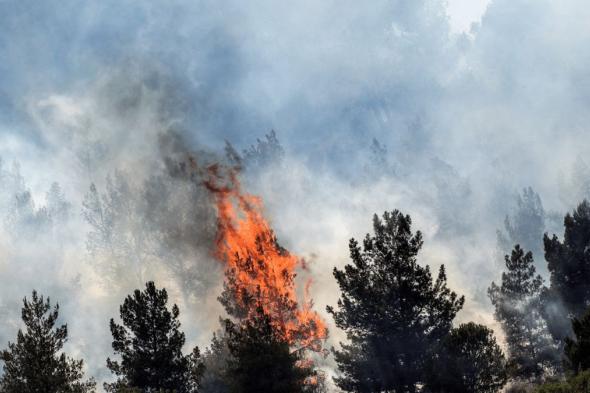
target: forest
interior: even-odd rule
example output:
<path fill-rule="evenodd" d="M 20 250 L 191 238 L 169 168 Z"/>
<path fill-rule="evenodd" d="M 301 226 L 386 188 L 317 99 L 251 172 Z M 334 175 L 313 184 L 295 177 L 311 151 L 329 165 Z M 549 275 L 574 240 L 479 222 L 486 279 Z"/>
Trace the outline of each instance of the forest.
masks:
<path fill-rule="evenodd" d="M 224 310 L 208 346 L 188 348 L 179 306 L 170 302 L 167 290 L 152 280 L 123 297 L 118 309 L 112 309 L 110 322 L 99 328 L 110 342 L 112 355 L 103 360 L 111 375 L 100 387 L 82 359 L 63 349 L 69 338 L 68 315 L 61 315 L 58 298 L 33 291 L 23 297 L 20 328 L 0 354 L 4 369 L 0 381 L 1 392 L 94 392 L 99 387 L 108 392 L 325 392 L 329 391 L 415 393 L 540 392 L 588 392 L 590 378 L 590 202 L 583 200 L 563 218 L 563 234 L 543 232 L 548 216 L 537 193 L 530 186 L 518 195 L 515 213 L 505 218 L 502 230 L 497 230 L 497 249 L 502 259 L 500 280 L 488 284 L 487 295 L 494 312 L 496 330 L 484 324 L 456 319 L 467 299 L 449 286 L 444 264 L 435 270 L 419 261 L 424 239 L 409 215 L 394 209 L 372 216 L 372 232 L 348 242 L 349 261 L 341 267 L 334 267 L 332 274 L 339 290 L 337 303 L 325 306 L 334 326 L 344 332 L 346 340 L 328 348 L 329 331 L 323 316 L 316 312 L 308 293 L 301 295 L 296 277 L 307 270 L 305 261 L 282 246 L 265 216 L 261 199 L 244 191 L 239 179 L 259 165 L 281 159 L 284 151 L 274 131 L 241 153 L 228 143 L 223 160 L 213 163 L 190 153 L 168 155 L 162 179 L 150 179 L 136 201 L 126 200 L 132 195 L 123 177 L 107 181 L 108 193 L 101 195 L 93 183 L 84 199 L 82 215 L 92 229 L 87 238 L 88 253 L 106 258 L 100 274 L 112 286 L 117 275 L 128 274 L 128 266 L 136 266 L 135 283 L 150 275 L 146 245 L 158 243 L 147 240 L 133 251 L 136 233 L 128 233 L 129 222 L 119 223 L 130 203 L 149 203 L 150 187 L 171 187 L 166 181 L 181 179 L 183 193 L 191 189 L 190 199 L 215 212 L 215 234 L 210 239 L 211 254 L 223 264 L 223 287 L 217 298 Z M 23 187 L 12 210 L 13 228 L 31 225 L 39 230 L 55 230 L 72 211 L 58 183 L 54 183 L 47 195 L 48 206 L 36 209 L 15 168 L 2 172 Z M 185 252 L 171 236 L 176 227 L 145 227 L 139 240 L 158 236 L 158 242 L 172 242 L 171 252 Z M 146 210 L 148 220 L 163 219 L 161 208 L 174 208 L 166 204 Z M 548 280 L 539 275 L 533 255 L 542 257 Z M 171 272 L 187 279 L 184 285 L 195 284 L 185 270 Z M 334 369 L 329 376 L 325 359 L 333 359 Z"/>
<path fill-rule="evenodd" d="M 251 0 L 0 0 L 0 393 L 590 393 L 590 53 L 590 10 L 587 0 Z"/>

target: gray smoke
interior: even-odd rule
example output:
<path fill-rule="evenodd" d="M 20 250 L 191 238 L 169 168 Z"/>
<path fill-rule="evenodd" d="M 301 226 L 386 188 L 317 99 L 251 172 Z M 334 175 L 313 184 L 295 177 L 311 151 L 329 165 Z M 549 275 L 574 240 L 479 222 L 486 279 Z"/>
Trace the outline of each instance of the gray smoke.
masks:
<path fill-rule="evenodd" d="M 513 242 L 521 228 L 537 227 L 538 214 L 521 214 L 517 194 L 530 185 L 542 203 L 543 230 L 561 234 L 561 216 L 589 193 L 587 102 L 590 98 L 587 11 L 584 1 L 494 0 L 471 30 L 458 33 L 451 29 L 445 4 L 439 0 L 358 2 L 305 0 L 284 4 L 263 0 L 248 4 L 238 1 L 104 2 L 5 0 L 0 2 L 0 150 L 3 161 L 0 178 L 1 309 L 7 323 L 0 336 L 4 342 L 13 338 L 19 323 L 20 299 L 34 288 L 62 304 L 62 320 L 70 325 L 70 351 L 87 359 L 89 373 L 102 380 L 109 377 L 103 364 L 110 351 L 108 324 L 126 293 L 151 278 L 167 288 L 179 306 L 190 344 L 207 345 L 222 310 L 216 300 L 221 288 L 221 268 L 209 253 L 215 229 L 215 209 L 199 184 L 170 174 L 170 163 L 190 153 L 205 161 L 241 159 L 245 190 L 260 195 L 282 245 L 309 260 L 316 306 L 322 314 L 326 304 L 335 304 L 338 293 L 330 271 L 348 261 L 347 241 L 369 232 L 371 215 L 396 208 L 411 215 L 426 239 L 421 261 L 435 268 L 445 263 L 452 288 L 468 298 L 459 321 L 473 320 L 495 327 L 486 290 L 492 280 L 499 280 L 497 229 Z M 543 265 L 535 239 L 522 239 L 534 249 L 538 267 Z M 343 336 L 332 328 L 331 345 Z"/>

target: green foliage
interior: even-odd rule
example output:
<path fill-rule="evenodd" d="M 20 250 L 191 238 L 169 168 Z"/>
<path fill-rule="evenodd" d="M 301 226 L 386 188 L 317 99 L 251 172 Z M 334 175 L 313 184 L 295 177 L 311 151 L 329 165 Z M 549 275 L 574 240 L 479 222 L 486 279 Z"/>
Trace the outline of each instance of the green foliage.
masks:
<path fill-rule="evenodd" d="M 314 370 L 300 363 L 301 359 L 298 352 L 291 352 L 289 344 L 283 337 L 280 331 L 273 327 L 270 316 L 259 307 L 256 316 L 238 324 L 226 319 L 226 333 L 228 337 L 227 344 L 231 355 L 228 360 L 226 377 L 231 393 L 253 393 L 257 392 L 274 393 L 296 393 L 308 391 L 305 381 L 315 375 Z"/>
<path fill-rule="evenodd" d="M 568 338 L 565 339 L 565 346 L 564 350 L 567 360 L 566 365 L 575 373 L 590 369 L 590 309 L 588 309 L 582 318 L 572 318 L 572 328 L 576 339 Z"/>
<path fill-rule="evenodd" d="M 537 387 L 534 391 L 534 393 L 590 393 L 590 371 L 584 371 L 572 377 L 568 378 L 568 380 L 560 382 L 552 382 L 541 385 Z"/>
<path fill-rule="evenodd" d="M 569 384 L 573 393 L 590 393 L 590 371 L 584 371 L 575 376 L 569 380 Z"/>
<path fill-rule="evenodd" d="M 535 389 L 534 393 L 573 393 L 570 386 L 568 382 L 551 382 L 553 383 L 548 383 L 541 385 Z"/>
<path fill-rule="evenodd" d="M 548 268 L 551 275 L 551 289 L 563 302 L 570 315 L 578 317 L 582 315 L 590 305 L 590 255 L 587 251 L 590 241 L 590 204 L 585 200 L 574 210 L 573 214 L 567 214 L 564 219 L 565 232 L 563 241 L 559 240 L 555 234 L 551 239 L 546 234 L 544 238 L 545 256 L 548 263 Z"/>
<path fill-rule="evenodd" d="M 520 246 L 516 244 L 510 256 L 505 256 L 506 271 L 502 275 L 501 285 L 491 284 L 488 293 L 495 310 L 495 317 L 500 323 L 505 333 L 508 348 L 510 377 L 525 380 L 541 380 L 546 373 L 553 374 L 557 373 L 560 367 L 560 360 L 558 348 L 549 331 L 542 312 L 541 297 L 544 288 L 541 276 L 536 274 L 532 253 L 524 251 Z"/>
<path fill-rule="evenodd" d="M 205 369 L 201 382 L 201 387 L 200 391 L 203 393 L 227 393 L 229 390 L 226 373 L 226 367 L 230 354 L 227 342 L 227 334 L 214 334 L 210 346 L 204 351 L 203 358 L 203 362 Z"/>
<path fill-rule="evenodd" d="M 333 350 L 341 375 L 334 380 L 340 388 L 346 391 L 365 392 L 395 391 L 400 392 L 414 392 L 422 378 L 425 364 L 433 347 L 449 333 L 453 319 L 464 303 L 464 299 L 448 289 L 445 269 L 441 267 L 437 278 L 434 282 L 429 268 L 418 265 L 416 258 L 423 242 L 421 232 L 413 234 L 411 230 L 411 218 L 397 211 L 385 212 L 382 220 L 375 214 L 373 224 L 375 236 L 366 235 L 362 250 L 355 239 L 350 240 L 350 254 L 353 264 L 346 265 L 344 270 L 334 269 L 334 274 L 342 293 L 338 303 L 338 310 L 328 307 L 338 327 L 346 331 L 349 343 L 341 345 L 342 350 Z"/>
<path fill-rule="evenodd" d="M 59 307 L 57 304 L 52 310 L 49 298 L 45 299 L 33 291 L 31 300 L 24 299 L 24 305 L 22 311 L 22 319 L 26 327 L 26 331 L 18 330 L 16 343 L 9 343 L 8 348 L 0 354 L 1 359 L 5 362 L 3 375 L 0 384 L 3 393 L 85 393 L 94 391 L 95 384 L 93 380 L 83 381 L 83 361 L 71 359 L 61 351 L 67 339 L 67 325 L 55 326 L 58 316 Z"/>
<path fill-rule="evenodd" d="M 506 363 L 505 358 L 490 328 L 470 322 L 453 329 L 447 337 L 441 342 L 427 368 L 426 387 L 428 391 L 440 393 L 494 393 L 500 390 L 506 382 Z"/>
<path fill-rule="evenodd" d="M 184 356 L 181 349 L 185 342 L 185 335 L 180 331 L 179 310 L 175 304 L 170 311 L 167 307 L 168 296 L 165 289 L 158 290 L 153 282 L 148 282 L 144 291 L 135 290 L 134 294 L 127 297 L 120 309 L 120 315 L 123 325 L 117 325 L 112 318 L 109 326 L 113 337 L 112 346 L 116 354 L 120 355 L 122 361 L 107 360 L 107 366 L 119 379 L 114 383 L 104 385 L 107 391 L 115 392 L 122 387 L 134 387 L 146 391 L 153 391 L 158 389 L 173 390 L 179 393 L 192 393 L 198 390 L 200 379 L 204 370 L 198 348 L 194 349 L 192 355 Z"/>

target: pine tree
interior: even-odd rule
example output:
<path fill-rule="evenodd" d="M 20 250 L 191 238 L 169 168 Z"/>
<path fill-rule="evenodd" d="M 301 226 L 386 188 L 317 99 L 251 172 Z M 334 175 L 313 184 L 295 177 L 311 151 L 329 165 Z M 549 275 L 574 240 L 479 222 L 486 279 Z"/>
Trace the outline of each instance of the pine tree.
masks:
<path fill-rule="evenodd" d="M 569 376 L 565 381 L 550 382 L 537 386 L 533 391 L 533 393 L 588 393 L 590 390 L 590 369 L 579 373 L 576 375 Z M 523 393 L 527 393 L 528 392 L 523 391 Z"/>
<path fill-rule="evenodd" d="M 551 275 L 551 290 L 557 298 L 562 300 L 570 316 L 578 317 L 582 315 L 590 305 L 590 254 L 588 250 L 590 246 L 590 203 L 585 200 L 574 210 L 573 214 L 567 214 L 564 219 L 565 232 L 563 241 L 559 240 L 556 235 L 544 237 L 545 257 L 548 263 L 548 268 Z"/>
<path fill-rule="evenodd" d="M 120 315 L 123 325 L 119 325 L 111 318 L 110 327 L 113 338 L 112 346 L 115 353 L 121 356 L 121 361 L 107 360 L 107 366 L 119 379 L 114 383 L 104 385 L 107 391 L 115 392 L 121 387 L 132 387 L 147 392 L 163 389 L 174 390 L 178 393 L 191 393 L 197 391 L 203 368 L 198 348 L 194 348 L 192 355 L 183 355 L 182 348 L 185 342 L 185 334 L 180 331 L 179 310 L 175 304 L 170 311 L 167 307 L 168 296 L 165 289 L 158 290 L 153 282 L 147 282 L 145 291 L 135 290 L 134 294 L 127 297 L 120 309 Z"/>
<path fill-rule="evenodd" d="M 229 319 L 225 321 L 228 340 L 227 344 L 231 355 L 228 360 L 226 374 L 231 393 L 255 393 L 259 392 L 272 393 L 297 393 L 306 391 L 306 380 L 314 376 L 314 371 L 300 362 L 300 357 L 297 352 L 292 352 L 283 332 L 278 331 L 276 327 L 272 325 L 271 317 L 258 306 L 256 315 L 239 323 L 233 322 Z"/>
<path fill-rule="evenodd" d="M 441 342 L 429 364 L 426 382 L 426 391 L 437 393 L 497 393 L 506 383 L 505 357 L 495 339 L 492 331 L 485 326 L 470 322 L 453 329 L 449 335 Z"/>
<path fill-rule="evenodd" d="M 543 378 L 546 374 L 550 375 L 559 372 L 560 358 L 558 345 L 553 341 L 542 313 L 541 295 L 544 289 L 542 277 L 536 274 L 532 253 L 525 251 L 517 244 L 510 255 L 505 256 L 506 271 L 502 275 L 501 286 L 492 283 L 488 290 L 488 294 L 495 309 L 495 318 L 500 322 L 505 333 L 508 349 L 510 372 L 512 378 L 535 381 Z"/>
<path fill-rule="evenodd" d="M 499 246 L 501 250 L 502 256 L 511 251 L 513 245 L 518 244 L 524 248 L 531 251 L 535 258 L 539 259 L 542 255 L 542 241 L 546 225 L 547 214 L 543 206 L 540 196 L 530 187 L 523 189 L 522 194 L 518 194 L 517 199 L 517 208 L 511 216 L 506 216 L 504 222 L 504 230 L 497 233 Z"/>
<path fill-rule="evenodd" d="M 267 167 L 272 164 L 280 164 L 285 155 L 285 151 L 276 134 L 275 130 L 271 130 L 270 134 L 265 134 L 264 140 L 257 138 L 256 143 L 251 145 L 248 149 L 244 149 L 241 155 L 232 144 L 226 141 L 225 151 L 226 157 L 229 163 L 244 170 L 251 171 L 255 171 Z"/>
<path fill-rule="evenodd" d="M 416 392 L 418 383 L 422 380 L 425 362 L 431 349 L 449 333 L 453 319 L 464 303 L 464 299 L 448 289 L 444 266 L 441 267 L 437 278 L 434 283 L 429 267 L 422 267 L 417 262 L 417 255 L 423 244 L 421 232 L 413 234 L 411 230 L 411 218 L 396 210 L 390 213 L 385 211 L 382 220 L 375 214 L 373 224 L 375 235 L 365 237 L 362 250 L 355 239 L 350 240 L 350 253 L 353 264 L 346 265 L 344 270 L 334 269 L 334 274 L 342 293 L 338 303 L 338 310 L 328 307 L 328 312 L 333 315 L 336 325 L 346 331 L 350 343 L 341 344 L 342 350 L 334 350 L 335 359 L 342 375 L 334 380 L 344 391 L 367 392 Z"/>
<path fill-rule="evenodd" d="M 572 318 L 572 328 L 575 338 L 573 339 L 569 337 L 565 339 L 565 346 L 564 350 L 566 358 L 566 363 L 569 369 L 576 373 L 590 369 L 590 309 L 588 309 L 582 318 Z"/>
<path fill-rule="evenodd" d="M 52 309 L 49 298 L 45 299 L 34 290 L 30 301 L 25 297 L 22 312 L 22 319 L 26 327 L 25 331 L 19 330 L 16 343 L 9 343 L 7 349 L 2 351 L 0 357 L 4 362 L 4 374 L 0 381 L 3 393 L 80 393 L 93 392 L 95 385 L 93 380 L 83 381 L 83 361 L 70 358 L 61 351 L 68 337 L 67 325 L 55 326 L 58 318 L 59 304 Z"/>
<path fill-rule="evenodd" d="M 214 334 L 210 345 L 204 352 L 203 357 L 203 362 L 205 369 L 201 383 L 201 393 L 225 393 L 229 392 L 229 388 L 226 375 L 226 367 L 230 354 L 227 343 L 228 337 L 225 333 Z"/>

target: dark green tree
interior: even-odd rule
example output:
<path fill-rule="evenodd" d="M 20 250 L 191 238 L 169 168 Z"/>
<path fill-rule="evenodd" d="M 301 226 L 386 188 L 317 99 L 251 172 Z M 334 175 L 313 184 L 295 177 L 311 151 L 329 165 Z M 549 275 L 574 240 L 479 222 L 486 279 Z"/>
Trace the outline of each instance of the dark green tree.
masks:
<path fill-rule="evenodd" d="M 505 333 L 508 348 L 510 376 L 516 379 L 528 381 L 538 381 L 546 375 L 553 375 L 559 371 L 560 361 L 559 347 L 550 334 L 542 312 L 541 296 L 544 290 L 543 281 L 540 275 L 536 274 L 532 253 L 524 251 L 520 246 L 516 244 L 510 256 L 505 256 L 506 271 L 503 272 L 500 287 L 493 282 L 487 292 L 495 309 L 495 317 L 500 323 Z"/>
<path fill-rule="evenodd" d="M 561 299 L 571 317 L 580 317 L 590 305 L 590 204 L 585 199 L 571 214 L 567 214 L 564 219 L 565 231 L 563 241 L 559 240 L 555 234 L 551 238 L 546 234 L 544 238 L 545 257 L 548 263 L 548 269 L 551 275 L 550 288 L 557 298 Z"/>
<path fill-rule="evenodd" d="M 545 289 L 541 276 L 536 273 L 532 253 L 524 251 L 520 246 L 516 244 L 510 256 L 505 256 L 506 271 L 502 275 L 502 281 L 499 287 L 494 282 L 487 291 L 495 310 L 495 318 L 501 324 L 505 334 L 508 349 L 510 376 L 516 379 L 528 381 L 537 381 L 560 372 L 560 351 L 559 346 L 551 335 L 543 315 L 543 306 L 541 298 Z"/>
<path fill-rule="evenodd" d="M 203 358 L 203 362 L 205 366 L 205 371 L 201 383 L 201 393 L 229 393 L 229 388 L 226 375 L 226 368 L 227 362 L 230 356 L 229 349 L 227 343 L 227 335 L 222 333 L 220 334 L 214 334 L 210 346 L 204 351 Z"/>
<path fill-rule="evenodd" d="M 120 315 L 123 325 L 119 325 L 111 318 L 110 327 L 113 338 L 112 346 L 115 353 L 121 357 L 121 361 L 107 360 L 107 367 L 119 378 L 116 382 L 104 385 L 107 391 L 115 392 L 122 387 L 137 388 L 144 392 L 158 391 L 158 389 L 173 390 L 179 393 L 197 392 L 203 369 L 198 347 L 189 355 L 184 355 L 181 350 L 185 342 L 185 334 L 180 331 L 179 308 L 174 304 L 170 311 L 167 306 L 168 296 L 165 289 L 158 290 L 153 282 L 147 282 L 145 291 L 135 290 L 133 294 L 127 297 L 120 309 Z"/>
<path fill-rule="evenodd" d="M 233 393 L 255 393 L 259 392 L 272 393 L 296 393 L 308 391 L 310 387 L 306 385 L 306 381 L 315 376 L 314 370 L 299 361 L 302 360 L 298 352 L 292 351 L 283 333 L 272 324 L 271 317 L 258 306 L 256 315 L 239 323 L 233 322 L 229 319 L 225 321 L 226 326 L 227 344 L 231 355 L 228 359 L 226 373 L 229 391 Z"/>
<path fill-rule="evenodd" d="M 572 375 L 564 381 L 554 381 L 545 383 L 536 387 L 533 393 L 586 393 L 590 392 L 590 370 L 585 370 L 576 375 Z"/>
<path fill-rule="evenodd" d="M 417 255 L 423 244 L 421 232 L 411 232 L 411 218 L 396 210 L 390 213 L 385 211 L 381 220 L 376 214 L 373 221 L 374 236 L 367 234 L 361 249 L 356 240 L 351 239 L 349 247 L 352 264 L 346 265 L 344 270 L 334 269 L 334 274 L 342 293 L 338 303 L 338 310 L 328 306 L 327 311 L 333 315 L 336 325 L 346 331 L 349 343 L 341 345 L 341 350 L 333 350 L 341 375 L 334 380 L 344 391 L 367 392 L 415 392 L 423 377 L 424 366 L 432 348 L 449 333 L 453 319 L 464 303 L 464 299 L 448 289 L 444 266 L 442 266 L 434 283 L 429 267 L 422 267 L 417 262 Z"/>
<path fill-rule="evenodd" d="M 575 338 L 566 337 L 565 341 L 565 346 L 564 350 L 566 357 L 566 363 L 569 369 L 576 373 L 590 369 L 590 310 L 589 308 L 581 318 L 572 318 L 572 328 Z"/>
<path fill-rule="evenodd" d="M 69 358 L 62 350 L 68 336 L 67 325 L 55 326 L 58 318 L 59 304 L 52 308 L 49 298 L 45 299 L 34 290 L 30 301 L 25 297 L 22 312 L 22 319 L 25 325 L 25 331 L 19 330 L 16 343 L 9 343 L 7 349 L 2 351 L 0 356 L 4 363 L 4 374 L 0 380 L 1 392 L 6 393 L 84 393 L 94 391 L 95 384 L 93 380 L 83 380 L 83 361 Z"/>
<path fill-rule="evenodd" d="M 503 387 L 507 380 L 506 369 L 506 362 L 503 352 L 497 343 L 492 331 L 485 326 L 471 322 L 452 329 L 449 335 L 443 340 L 435 352 L 427 368 L 426 386 L 427 392 L 438 393 L 496 393 Z"/>

